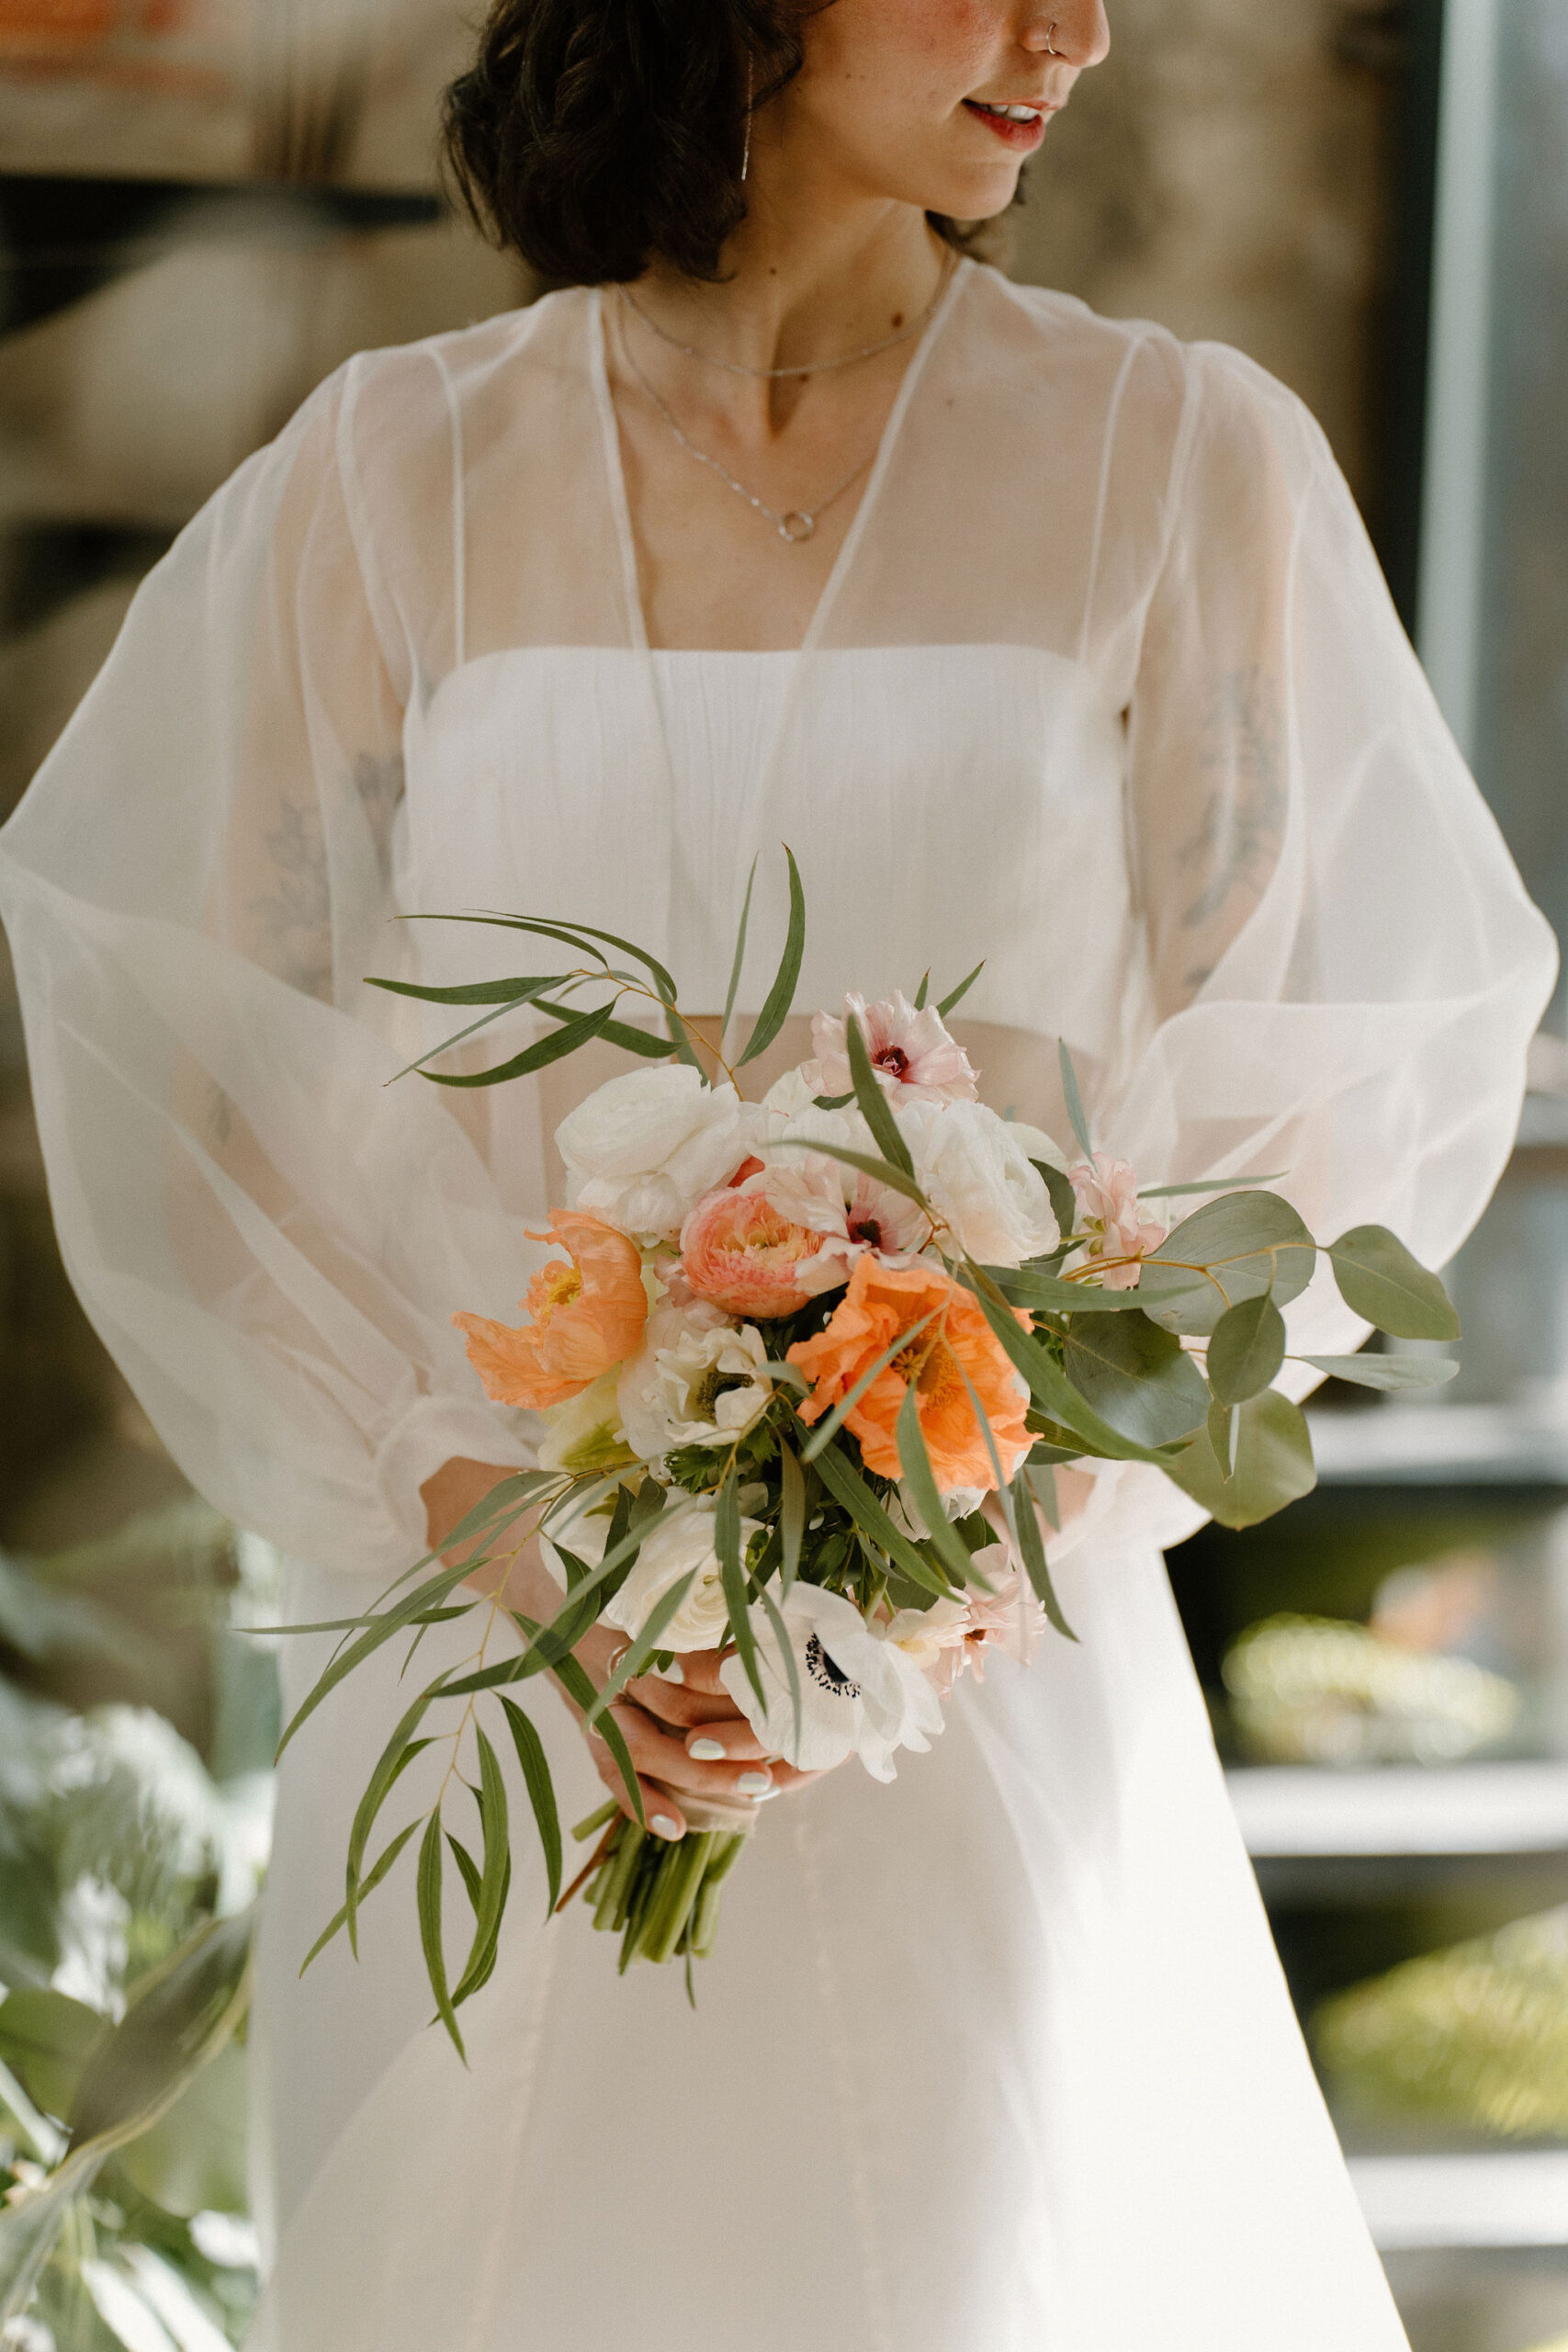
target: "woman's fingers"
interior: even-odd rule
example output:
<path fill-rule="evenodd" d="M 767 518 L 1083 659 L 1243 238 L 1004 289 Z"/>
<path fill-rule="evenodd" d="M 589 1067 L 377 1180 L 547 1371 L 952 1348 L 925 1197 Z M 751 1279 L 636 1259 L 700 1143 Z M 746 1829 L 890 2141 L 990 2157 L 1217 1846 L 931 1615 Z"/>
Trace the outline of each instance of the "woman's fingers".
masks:
<path fill-rule="evenodd" d="M 651 1834 L 672 1841 L 685 1834 L 686 1823 L 675 1799 L 637 1774 L 637 1784 L 642 1804 L 644 1821 Z M 629 1820 L 637 1818 L 623 1775 L 606 1743 L 595 1733 L 588 1734 L 588 1747 L 603 1783 Z"/>
<path fill-rule="evenodd" d="M 758 1756 L 728 1761 L 694 1757 L 684 1740 L 674 1736 L 638 1706 L 616 1703 L 610 1712 L 622 1730 L 638 1774 L 655 1779 L 679 1792 L 743 1803 L 759 1800 L 771 1792 L 774 1785 L 773 1769 Z"/>
<path fill-rule="evenodd" d="M 713 1721 L 738 1717 L 735 1702 L 727 1691 L 720 1691 L 716 1696 L 674 1685 L 653 1674 L 636 1678 L 625 1687 L 628 1696 L 660 1721 L 683 1729 Z"/>

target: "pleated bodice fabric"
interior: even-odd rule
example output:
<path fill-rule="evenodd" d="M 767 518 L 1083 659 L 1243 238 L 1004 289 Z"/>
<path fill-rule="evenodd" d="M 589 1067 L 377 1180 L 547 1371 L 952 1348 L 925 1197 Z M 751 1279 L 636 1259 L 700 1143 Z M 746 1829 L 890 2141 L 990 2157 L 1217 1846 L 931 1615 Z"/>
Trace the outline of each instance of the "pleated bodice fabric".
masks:
<path fill-rule="evenodd" d="M 1554 950 L 1440 721 L 1321 435 L 1292 398 L 1235 354 L 1121 325 L 966 264 L 916 350 L 852 529 L 803 645 L 753 653 L 649 647 L 592 292 L 347 367 L 209 506 L 140 593 L 115 655 L 0 842 L 0 872 L 62 1248 L 86 1306 L 182 1466 L 209 1498 L 292 1556 L 302 1619 L 360 1605 L 423 1549 L 418 1487 L 449 1455 L 526 1463 L 531 1426 L 483 1399 L 448 1321 L 454 1306 L 509 1317 L 540 1253 L 526 1234 L 558 1188 L 541 1091 L 530 1080 L 460 1104 L 394 1072 L 446 1032 L 364 976 L 468 979 L 534 966 L 503 933 L 395 919 L 478 907 L 571 916 L 641 940 L 676 968 L 692 1008 L 721 1005 L 747 870 L 762 854 L 744 1002 L 759 1002 L 782 937 L 768 876 L 790 841 L 809 893 L 802 1009 L 987 967 L 964 1011 L 1041 1047 L 1069 1039 L 1101 1136 L 1153 1179 L 1272 1171 L 1324 1238 L 1379 1217 L 1440 1264 L 1473 1223 L 1506 1156 Z M 376 1673 L 333 1697 L 285 1760 L 255 2041 L 274 2270 L 256 2352 L 641 2346 L 645 2352 L 1257 2352 L 1385 2351 L 1402 2340 L 1292 2020 L 1158 1559 L 1196 1515 L 1154 1472 L 1109 1470 L 1056 1565 L 1082 1643 L 961 1690 L 941 1741 L 883 1792 L 852 1768 L 764 1815 L 693 2016 L 665 1972 L 621 1983 L 582 1917 L 544 1929 L 542 1882 L 523 1854 L 497 1975 L 472 2006 L 469 2071 L 429 2031 L 407 1890 L 378 1895 L 357 1970 L 340 1942 L 299 1984 L 298 1961 L 339 1899 L 347 1818 L 401 1698 Z M 1360 1332 L 1320 1283 L 1291 1312 L 1295 1350 L 1353 1345 Z M 538 1710 L 570 1804 L 597 1785 L 554 1702 Z M 1020 1114 L 1066 1127 L 1045 1076 Z"/>

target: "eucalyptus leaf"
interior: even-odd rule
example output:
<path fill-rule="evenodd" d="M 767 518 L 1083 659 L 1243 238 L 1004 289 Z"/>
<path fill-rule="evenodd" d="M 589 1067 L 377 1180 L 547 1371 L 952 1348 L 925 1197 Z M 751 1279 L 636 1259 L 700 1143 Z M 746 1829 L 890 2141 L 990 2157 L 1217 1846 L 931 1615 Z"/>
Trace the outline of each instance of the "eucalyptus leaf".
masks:
<path fill-rule="evenodd" d="M 423 1744 L 413 1744 L 418 1726 L 437 1697 L 444 1695 L 446 1679 L 444 1672 L 428 1684 L 409 1705 L 383 1748 L 357 1807 L 351 1830 L 345 1866 L 345 1904 L 350 1943 L 357 1958 L 357 1905 L 361 1867 L 377 1819 L 393 1787 Z"/>
<path fill-rule="evenodd" d="M 1064 1367 L 1068 1381 L 1113 1430 L 1142 1445 L 1156 1447 L 1186 1437 L 1204 1422 L 1210 1397 L 1201 1373 L 1177 1340 L 1141 1314 L 1111 1319 L 1094 1318 L 1072 1328 L 1066 1345 Z"/>
<path fill-rule="evenodd" d="M 803 960 L 806 926 L 805 896 L 795 861 L 786 844 L 790 901 L 786 940 L 779 969 L 737 1069 L 746 1066 L 767 1049 L 781 1030 L 792 1008 Z"/>
<path fill-rule="evenodd" d="M 950 1588 L 896 1524 L 843 1452 L 836 1446 L 825 1452 L 815 1467 L 822 1482 L 871 1542 L 892 1559 L 905 1577 L 933 1598 L 948 1598 Z"/>
<path fill-rule="evenodd" d="M 980 962 L 937 1006 L 939 1017 L 945 1020 L 967 994 L 984 972 L 986 958 Z M 923 1009 L 923 999 L 917 1009 Z"/>
<path fill-rule="evenodd" d="M 517 930 L 530 934 L 557 937 L 580 952 L 592 955 L 603 964 L 605 960 L 597 949 L 584 944 L 600 940 L 624 952 L 648 970 L 654 981 L 657 993 L 667 1006 L 676 1002 L 677 988 L 668 969 L 649 953 L 626 939 L 589 924 L 572 922 L 562 924 L 496 912 L 483 912 L 453 916 L 407 918 L 412 920 L 456 922 Z"/>
<path fill-rule="evenodd" d="M 1210 1339 L 1207 1358 L 1209 1385 L 1216 1400 L 1224 1407 L 1241 1406 L 1270 1386 L 1283 1365 L 1287 1338 L 1284 1321 L 1271 1296 L 1265 1293 L 1239 1303 L 1220 1318 Z"/>
<path fill-rule="evenodd" d="M 1076 1193 L 1068 1178 L 1063 1171 L 1046 1161 L 1032 1159 L 1031 1163 L 1044 1182 L 1060 1234 L 1065 1237 L 1073 1233 L 1077 1227 L 1078 1212 Z"/>
<path fill-rule="evenodd" d="M 617 1700 L 626 1684 L 642 1673 L 659 1648 L 660 1637 L 685 1600 L 697 1577 L 694 1569 L 683 1576 L 659 1599 L 613 1673 L 601 1687 L 584 1719 L 584 1730 L 598 1730 L 607 1709 Z"/>
<path fill-rule="evenodd" d="M 758 858 L 754 856 L 749 875 L 738 932 L 721 1027 L 721 1051 L 730 1025 L 743 967 Z"/>
<path fill-rule="evenodd" d="M 760 1592 L 761 1602 L 769 1618 L 780 1656 L 784 1665 L 790 1692 L 795 1753 L 799 1754 L 802 1733 L 802 1697 L 798 1668 L 792 1642 L 781 1613 L 764 1586 Z"/>
<path fill-rule="evenodd" d="M 783 1147 L 818 1153 L 857 1169 L 914 1202 L 930 1214 L 929 1204 L 918 1183 L 899 1167 L 886 1159 L 815 1139 L 785 1138 Z"/>
<path fill-rule="evenodd" d="M 1240 1408 L 1224 1406 L 1216 1402 L 1211 1407 L 1207 1419 L 1208 1436 L 1224 1483 L 1228 1486 L 1234 1475 Z"/>
<path fill-rule="evenodd" d="M 667 1061 L 674 1048 L 669 1036 L 639 1029 L 618 1020 L 609 1020 L 599 1033 L 604 1042 L 645 1058 Z M 567 1022 L 578 1017 L 570 1008 L 540 999 L 536 1009 L 559 1022 Z"/>
<path fill-rule="evenodd" d="M 919 1012 L 924 1009 L 928 1001 L 931 975 L 929 967 L 919 984 L 914 1002 L 915 1010 Z"/>
<path fill-rule="evenodd" d="M 353 1669 L 386 1642 L 415 1623 L 422 1611 L 442 1604 L 471 1571 L 471 1561 L 447 1567 L 410 1592 L 389 1609 L 375 1613 L 358 1640 L 341 1648 L 326 1667 L 284 1730 L 278 1751 L 280 1756 L 319 1705 Z"/>
<path fill-rule="evenodd" d="M 1339 1380 L 1382 1393 L 1397 1393 L 1429 1389 L 1445 1385 L 1456 1376 L 1461 1367 L 1456 1359 L 1363 1353 L 1349 1356 L 1311 1355 L 1303 1360 L 1316 1369 Z"/>
<path fill-rule="evenodd" d="M 1460 1320 L 1439 1278 L 1420 1264 L 1394 1234 L 1379 1226 L 1364 1226 L 1346 1233 L 1328 1251 L 1342 1297 L 1352 1311 L 1393 1337 L 1450 1342 L 1460 1337 Z"/>
<path fill-rule="evenodd" d="M 1225 1478 L 1207 1428 L 1168 1468 L 1172 1480 L 1201 1505 L 1224 1526 L 1238 1530 L 1259 1523 L 1312 1490 L 1317 1481 L 1307 1422 L 1298 1407 L 1277 1391 L 1270 1390 L 1235 1409 L 1231 1424 L 1235 1438 L 1235 1464 L 1229 1480 Z"/>
<path fill-rule="evenodd" d="M 799 1460 L 787 1442 L 780 1442 L 781 1501 L 780 1526 L 783 1552 L 780 1587 L 786 1599 L 798 1574 L 806 1520 L 806 1480 Z"/>
<path fill-rule="evenodd" d="M 976 1294 L 992 1330 L 1025 1380 L 1042 1412 L 1085 1442 L 1080 1451 L 1111 1459 L 1154 1460 L 1165 1466 L 1164 1457 L 1118 1430 L 1099 1414 L 1037 1340 L 1026 1335 L 1009 1308 L 993 1298 L 979 1269 L 969 1263 L 960 1277 Z"/>
<path fill-rule="evenodd" d="M 358 1881 L 357 1900 L 361 1906 L 386 1877 L 408 1843 L 422 1826 L 416 1817 L 393 1838 L 371 1869 Z M 341 1907 L 317 1939 L 301 1964 L 299 1972 L 301 1976 L 320 1953 L 346 1925 L 348 1915 L 346 1904 Z"/>
<path fill-rule="evenodd" d="M 1045 1548 L 1037 1516 L 1034 1498 L 1026 1472 L 1021 1471 L 1013 1483 L 1012 1496 L 1020 1548 L 1030 1582 L 1053 1627 L 1064 1637 L 1076 1643 L 1078 1639 L 1066 1618 L 1054 1588 L 1047 1563 Z"/>
<path fill-rule="evenodd" d="M 453 1089 L 486 1088 L 532 1074 L 564 1058 L 604 1034 L 613 1020 L 616 1001 L 612 999 L 607 1004 L 589 1012 L 573 1016 L 561 1026 L 503 1063 L 485 1071 L 468 1074 L 444 1074 L 423 1069 L 419 1072 L 428 1082 Z"/>
<path fill-rule="evenodd" d="M 421 1845 L 417 1879 L 417 1908 L 422 1946 L 428 1979 L 438 2014 L 466 2064 L 466 2051 L 448 1988 L 442 1938 L 443 1856 L 444 1852 L 442 1826 L 438 1809 L 430 1815 Z"/>
<path fill-rule="evenodd" d="M 548 1891 L 547 1918 L 552 1914 L 559 1899 L 562 1872 L 562 1837 L 553 1782 L 543 1744 L 532 1720 L 514 1702 L 502 1696 L 501 1702 L 509 1724 L 535 1817 L 546 1865 Z"/>
<path fill-rule="evenodd" d="M 1138 1290 L 1113 1291 L 1088 1282 L 1070 1281 L 1024 1266 L 1016 1268 L 986 1267 L 985 1272 L 995 1285 L 1010 1303 L 1038 1312 L 1062 1316 L 1097 1316 L 1143 1313 L 1143 1301 Z"/>
<path fill-rule="evenodd" d="M 510 1846 L 508 1808 L 504 1781 L 493 1747 L 481 1725 L 474 1725 L 480 1767 L 480 1786 L 478 1797 L 483 1837 L 483 1860 L 475 1908 L 475 1931 L 464 1972 L 453 1995 L 454 2009 L 479 1989 L 492 1967 L 508 1893 Z"/>
<path fill-rule="evenodd" d="M 528 976 L 449 987 L 433 987 L 367 975 L 364 985 L 408 998 L 440 1005 L 459 1006 L 480 1005 L 505 1005 L 529 1001 L 540 992 L 565 986 L 573 975 L 560 974 L 545 976 Z"/>
<path fill-rule="evenodd" d="M 1272 1193 L 1235 1192 L 1205 1205 L 1178 1226 L 1158 1249 L 1144 1259 L 1138 1290 L 1148 1316 L 1169 1330 L 1207 1338 L 1230 1307 L 1271 1290 L 1277 1306 L 1288 1305 L 1308 1285 L 1316 1263 L 1316 1244 L 1298 1215 L 1283 1199 Z"/>
<path fill-rule="evenodd" d="M 613 1714 L 605 1713 L 597 1728 L 618 1768 L 638 1826 L 646 1831 L 647 1825 L 640 1787 L 634 1764 L 623 1735 Z M 553 1669 L 564 1690 L 584 1714 L 595 1698 L 594 1686 L 580 1661 L 569 1653 Z M 530 1621 L 520 1620 L 526 1631 Z"/>
<path fill-rule="evenodd" d="M 969 1581 L 970 1557 L 967 1546 L 950 1522 L 935 1479 L 919 1419 L 918 1383 L 909 1381 L 897 1422 L 897 1442 L 904 1476 L 916 1510 L 926 1525 L 932 1546 L 937 1550 L 955 1584 L 961 1589 Z"/>
<path fill-rule="evenodd" d="M 1065 1102 L 1074 1135 L 1087 1160 L 1092 1164 L 1094 1154 L 1090 1133 L 1073 1059 L 1065 1038 L 1059 1038 L 1058 1056 Z"/>
<path fill-rule="evenodd" d="M 849 1064 L 858 1106 L 884 1158 L 913 1182 L 914 1170 L 910 1151 L 897 1126 L 888 1100 L 876 1079 L 858 1018 L 851 1012 L 844 1018 Z"/>
<path fill-rule="evenodd" d="M 715 1541 L 730 1627 L 748 1679 L 765 1714 L 768 1703 L 762 1683 L 754 1632 L 750 1623 L 741 1548 L 741 1538 L 737 1473 L 733 1458 L 728 1466 L 716 1501 Z"/>

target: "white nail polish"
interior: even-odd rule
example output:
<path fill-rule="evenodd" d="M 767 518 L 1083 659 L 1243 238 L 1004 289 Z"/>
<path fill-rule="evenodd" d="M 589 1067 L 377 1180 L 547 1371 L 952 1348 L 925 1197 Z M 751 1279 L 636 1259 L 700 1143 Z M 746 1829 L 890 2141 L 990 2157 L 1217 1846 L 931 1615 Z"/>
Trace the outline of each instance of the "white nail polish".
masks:
<path fill-rule="evenodd" d="M 741 1773 L 737 1783 L 740 1792 L 750 1797 L 759 1797 L 770 1791 L 772 1786 L 771 1774 L 760 1771 Z"/>
<path fill-rule="evenodd" d="M 694 1740 L 689 1744 L 688 1754 L 694 1760 L 705 1761 L 723 1760 L 726 1752 L 721 1743 L 711 1738 L 704 1737 Z"/>
<path fill-rule="evenodd" d="M 649 1826 L 658 1836 L 670 1840 L 675 1840 L 680 1835 L 677 1823 L 671 1815 L 657 1813 L 650 1819 Z"/>

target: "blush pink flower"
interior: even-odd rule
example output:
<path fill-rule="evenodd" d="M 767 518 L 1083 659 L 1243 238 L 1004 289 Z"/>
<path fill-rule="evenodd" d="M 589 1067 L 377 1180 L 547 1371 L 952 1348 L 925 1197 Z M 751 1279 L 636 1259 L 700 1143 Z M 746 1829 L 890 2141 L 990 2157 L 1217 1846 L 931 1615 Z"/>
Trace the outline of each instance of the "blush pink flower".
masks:
<path fill-rule="evenodd" d="M 972 1589 L 965 1597 L 966 1610 L 964 1624 L 942 1634 L 926 1667 L 941 1698 L 946 1698 L 965 1670 L 972 1671 L 976 1681 L 984 1682 L 987 1653 L 995 1648 L 1025 1667 L 1032 1663 L 1043 1642 L 1047 1622 L 1043 1609 L 1027 1579 L 1013 1562 L 1009 1545 L 998 1543 L 975 1555 L 975 1565 L 993 1589 L 987 1593 Z"/>
<path fill-rule="evenodd" d="M 845 1021 L 851 1014 L 858 1021 L 878 1083 L 896 1099 L 938 1102 L 977 1100 L 977 1074 L 932 1007 L 918 1011 L 897 990 L 891 999 L 868 1005 L 857 993 L 845 996 L 846 1019 L 818 1013 L 812 1023 L 817 1059 L 802 1068 L 817 1094 L 838 1098 L 852 1091 Z"/>
<path fill-rule="evenodd" d="M 690 1213 L 681 1233 L 682 1270 L 691 1294 L 747 1320 L 775 1319 L 796 1312 L 816 1291 L 808 1269 L 822 1249 L 822 1236 L 785 1218 L 760 1193 L 728 1188 L 707 1194 Z"/>
<path fill-rule="evenodd" d="M 1140 1217 L 1137 1181 L 1129 1163 L 1097 1152 L 1091 1163 L 1080 1163 L 1068 1170 L 1083 1225 L 1092 1236 L 1087 1250 L 1087 1262 L 1107 1261 L 1101 1278 L 1104 1288 L 1122 1290 L 1138 1286 L 1142 1258 L 1160 1246 L 1166 1238 L 1165 1227 Z"/>

